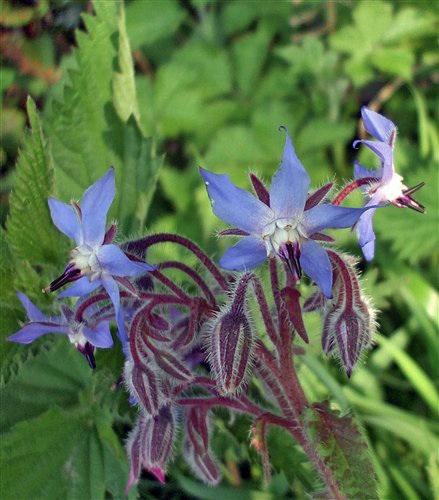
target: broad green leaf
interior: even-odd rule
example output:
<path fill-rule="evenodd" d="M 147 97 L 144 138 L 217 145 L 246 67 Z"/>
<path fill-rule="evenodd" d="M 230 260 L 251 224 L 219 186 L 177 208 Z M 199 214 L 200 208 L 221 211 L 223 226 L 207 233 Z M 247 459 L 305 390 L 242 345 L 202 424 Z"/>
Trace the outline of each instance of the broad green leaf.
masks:
<path fill-rule="evenodd" d="M 232 51 L 234 71 L 237 85 L 242 94 L 247 97 L 253 94 L 254 89 L 257 85 L 258 80 L 268 52 L 268 46 L 270 39 L 270 34 L 263 23 L 260 24 L 256 32 L 242 36 L 233 44 Z"/>
<path fill-rule="evenodd" d="M 26 260 L 33 264 L 43 264 L 49 261 L 56 262 L 59 255 L 59 247 L 63 248 L 58 230 L 54 227 L 50 215 L 47 200 L 52 190 L 53 180 L 53 166 L 49 148 L 44 135 L 34 102 L 29 97 L 27 107 L 31 129 L 20 152 L 16 171 L 15 186 L 10 198 L 10 212 L 7 222 L 7 239 L 14 259 L 21 260 Z"/>
<path fill-rule="evenodd" d="M 392 26 L 392 5 L 387 3 L 377 0 L 373 2 L 361 2 L 357 4 L 353 16 L 357 28 L 363 36 L 363 41 L 371 47 L 382 39 L 385 34 Z"/>
<path fill-rule="evenodd" d="M 438 21 L 439 21 L 437 13 L 433 15 L 421 9 L 417 9 L 412 7 L 407 7 L 398 11 L 395 15 L 391 26 L 389 27 L 384 36 L 384 40 L 391 43 L 404 42 L 415 37 L 424 37 L 427 35 L 435 35 Z"/>
<path fill-rule="evenodd" d="M 92 423 L 85 427 L 74 447 L 71 457 L 71 463 L 69 489 L 67 498 L 73 500 L 80 499 L 104 499 L 105 489 L 104 450 L 101 444 L 95 428 Z"/>
<path fill-rule="evenodd" d="M 66 409 L 77 407 L 79 393 L 92 379 L 92 373 L 85 360 L 74 348 L 67 339 L 63 337 L 56 342 L 50 350 L 43 350 L 37 355 L 26 362 L 19 368 L 17 375 L 13 376 L 1 390 L 2 410 L 0 418 L 1 428 L 5 430 L 17 423 L 37 416 L 56 404 Z M 20 349 L 29 349 L 27 345 Z"/>
<path fill-rule="evenodd" d="M 56 409 L 51 409 L 37 418 L 17 424 L 12 431 L 2 437 L 1 444 L 1 459 L 2 467 L 1 498 L 30 498 L 34 499 L 65 498 L 71 473 L 71 466 L 69 459 L 71 451 L 86 424 L 83 418 L 78 413 Z"/>
<path fill-rule="evenodd" d="M 415 60 L 413 52 L 406 48 L 400 47 L 395 48 L 381 48 L 375 52 L 371 60 L 373 65 L 384 73 L 396 75 L 400 76 L 406 79 L 410 79 L 412 74 L 412 70 Z"/>
<path fill-rule="evenodd" d="M 185 10 L 182 8 L 177 0 L 161 0 L 159 3 L 154 0 L 131 1 L 126 7 L 127 29 L 131 45 L 134 50 L 142 46 L 148 46 L 163 38 L 173 35 L 184 20 L 186 16 Z"/>
<path fill-rule="evenodd" d="M 316 448 L 321 458 L 331 470 L 340 490 L 348 498 L 362 499 L 367 500 L 378 499 L 376 478 L 366 442 L 354 419 L 350 416 L 340 417 L 329 409 L 329 403 L 319 403 L 304 412 L 304 420 Z"/>

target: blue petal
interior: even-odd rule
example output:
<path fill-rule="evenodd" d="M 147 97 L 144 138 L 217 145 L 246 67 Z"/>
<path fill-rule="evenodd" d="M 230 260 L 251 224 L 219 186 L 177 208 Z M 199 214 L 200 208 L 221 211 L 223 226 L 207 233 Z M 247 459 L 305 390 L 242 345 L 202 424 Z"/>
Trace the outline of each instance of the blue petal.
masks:
<path fill-rule="evenodd" d="M 267 254 L 264 242 L 259 238 L 248 236 L 243 238 L 235 245 L 228 248 L 220 260 L 219 263 L 221 267 L 228 270 L 245 271 L 257 267 L 267 258 Z"/>
<path fill-rule="evenodd" d="M 367 178 L 372 177 L 370 178 L 380 179 L 382 175 L 382 169 L 373 169 L 375 170 L 368 169 L 360 164 L 357 159 L 356 161 L 355 159 L 354 168 L 354 178 L 357 179 Z"/>
<path fill-rule="evenodd" d="M 107 173 L 84 192 L 81 204 L 83 233 L 84 237 L 84 242 L 90 246 L 94 246 L 102 243 L 105 235 L 106 222 L 107 214 L 115 195 L 115 187 L 114 168 L 111 168 Z"/>
<path fill-rule="evenodd" d="M 113 340 L 110 332 L 109 321 L 103 320 L 97 324 L 94 328 L 90 328 L 85 325 L 83 329 L 83 333 L 87 340 L 96 347 L 101 348 L 109 348 L 113 346 Z"/>
<path fill-rule="evenodd" d="M 364 106 L 361 108 L 361 113 L 365 128 L 368 133 L 380 141 L 382 141 L 388 144 L 390 143 L 390 141 L 396 132 L 396 127 L 393 122 L 382 115 L 371 110 Z"/>
<path fill-rule="evenodd" d="M 306 274 L 311 277 L 313 281 L 317 284 L 324 295 L 331 300 L 332 296 L 332 268 L 329 257 L 325 249 L 323 248 L 313 240 L 307 240 L 301 247 L 300 264 Z"/>
<path fill-rule="evenodd" d="M 139 262 L 131 261 L 126 255 L 118 246 L 111 244 L 107 245 L 104 245 L 98 248 L 96 254 L 102 269 L 109 274 L 122 277 L 127 276 L 135 277 L 148 271 L 154 270 L 154 267 L 148 264 Z"/>
<path fill-rule="evenodd" d="M 30 300 L 26 295 L 20 292 L 16 293 L 24 308 L 30 321 L 37 322 L 46 322 L 51 320 L 39 310 Z"/>
<path fill-rule="evenodd" d="M 303 211 L 311 179 L 297 156 L 286 128 L 286 142 L 280 167 L 276 172 L 273 177 L 270 190 L 270 205 L 275 213 L 276 218 L 294 218 L 299 216 Z"/>
<path fill-rule="evenodd" d="M 328 204 L 326 205 L 319 205 L 305 212 L 303 223 L 306 233 L 308 237 L 327 228 L 346 228 L 354 225 L 363 213 L 369 209 L 367 206 L 363 208 L 351 208 Z"/>
<path fill-rule="evenodd" d="M 118 328 L 118 335 L 123 345 L 127 342 L 127 336 L 126 332 L 123 312 L 120 306 L 120 296 L 119 289 L 116 282 L 112 277 L 107 275 L 103 275 L 101 280 L 103 286 L 107 292 L 113 304 L 115 313 L 116 321 Z"/>
<path fill-rule="evenodd" d="M 375 234 L 373 228 L 372 220 L 376 210 L 376 208 L 372 208 L 364 213 L 360 218 L 357 225 L 357 234 L 359 242 L 359 246 L 361 247 L 364 257 L 369 261 L 373 259 L 374 255 L 375 243 Z M 376 193 L 367 204 L 366 207 L 376 205 L 380 201 L 379 197 Z"/>
<path fill-rule="evenodd" d="M 214 174 L 204 169 L 200 168 L 200 172 L 205 182 L 208 193 L 212 206 L 213 211 L 217 217 L 230 224 L 251 234 L 262 234 L 264 226 L 271 222 L 274 218 L 272 210 L 266 205 L 256 198 L 250 193 L 234 185 L 227 174 Z"/>
<path fill-rule="evenodd" d="M 58 294 L 58 298 L 68 297 L 70 296 L 75 297 L 79 297 L 84 296 L 92 292 L 98 288 L 101 284 L 101 280 L 96 280 L 92 282 L 88 281 L 90 280 L 86 276 L 81 278 L 76 281 L 68 288 L 62 292 Z"/>
<path fill-rule="evenodd" d="M 7 338 L 7 340 L 19 343 L 26 344 L 32 343 L 35 340 L 43 335 L 51 333 L 60 334 L 67 334 L 69 330 L 67 326 L 40 322 L 36 322 L 27 324 L 17 332 Z"/>
<path fill-rule="evenodd" d="M 382 182 L 385 183 L 389 181 L 392 177 L 394 173 L 393 156 L 393 148 L 384 142 L 376 141 L 358 140 L 353 143 L 354 148 L 358 143 L 362 143 L 380 157 L 382 161 Z"/>
<path fill-rule="evenodd" d="M 80 223 L 74 210 L 71 206 L 53 198 L 49 198 L 48 201 L 51 217 L 56 227 L 67 236 L 75 241 L 78 245 L 82 244 L 82 231 Z"/>

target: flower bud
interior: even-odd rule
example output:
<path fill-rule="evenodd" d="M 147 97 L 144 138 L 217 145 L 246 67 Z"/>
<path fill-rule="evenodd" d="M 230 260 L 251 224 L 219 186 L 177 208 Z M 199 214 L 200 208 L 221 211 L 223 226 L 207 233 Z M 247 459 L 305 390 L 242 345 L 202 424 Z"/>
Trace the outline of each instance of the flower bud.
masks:
<path fill-rule="evenodd" d="M 156 374 L 151 370 L 144 366 L 136 366 L 128 360 L 125 365 L 124 374 L 124 379 L 129 391 L 147 414 L 156 415 L 161 405 L 161 401 L 163 399 Z"/>
<path fill-rule="evenodd" d="M 242 310 L 237 310 L 232 307 L 230 311 L 219 315 L 216 319 L 210 331 L 210 349 L 209 360 L 219 392 L 225 395 L 232 395 L 241 389 L 246 380 L 251 360 L 253 345 L 253 337 L 250 325 L 245 315 Z"/>
<path fill-rule="evenodd" d="M 184 454 L 185 458 L 195 474 L 207 484 L 216 485 L 220 480 L 221 476 L 219 468 L 209 448 L 210 423 L 208 418 L 207 411 L 193 406 L 188 412 L 186 418 L 186 438 L 184 444 Z"/>
<path fill-rule="evenodd" d="M 245 273 L 241 277 L 234 291 L 233 299 L 229 308 L 223 308 L 218 314 L 216 318 L 211 321 L 207 339 L 207 348 L 209 352 L 209 361 L 219 392 L 226 396 L 233 395 L 242 388 L 246 380 L 251 363 L 253 351 L 253 333 L 246 312 L 246 291 L 253 278 L 252 273 Z"/>
<path fill-rule="evenodd" d="M 337 346 L 342 363 L 349 377 L 362 352 L 370 344 L 375 324 L 374 318 L 375 314 L 367 299 L 363 294 L 354 267 L 355 262 L 351 259 L 331 251 L 330 256 L 334 271 L 334 296 L 331 306 L 326 309 L 325 313 L 322 340 L 323 349 L 327 354 Z"/>
<path fill-rule="evenodd" d="M 130 461 L 130 472 L 128 482 L 125 493 L 127 494 L 130 489 L 138 480 L 142 467 L 154 474 L 161 483 L 165 483 L 165 474 L 167 465 L 172 456 L 173 443 L 175 436 L 175 421 L 170 406 L 161 408 L 159 414 L 154 417 L 141 414 L 136 425 L 128 438 L 126 447 L 128 456 Z"/>

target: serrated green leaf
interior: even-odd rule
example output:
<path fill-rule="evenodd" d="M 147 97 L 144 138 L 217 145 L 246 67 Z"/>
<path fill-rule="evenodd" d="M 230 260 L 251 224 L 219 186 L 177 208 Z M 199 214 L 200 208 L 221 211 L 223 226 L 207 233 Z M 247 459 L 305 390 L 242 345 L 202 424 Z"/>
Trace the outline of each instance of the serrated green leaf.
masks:
<path fill-rule="evenodd" d="M 354 498 L 360 500 L 367 500 L 378 499 L 376 479 L 374 470 L 366 442 L 353 418 L 349 416 L 340 417 L 329 409 L 328 403 L 314 404 L 312 409 L 305 410 L 304 420 L 320 455 L 330 469 L 341 491 L 348 498 Z"/>
<path fill-rule="evenodd" d="M 68 461 L 71 450 L 82 430 L 83 422 L 78 413 L 56 409 L 51 409 L 39 417 L 16 425 L 11 432 L 3 436 L 1 442 L 1 461 L 2 465 L 1 498 L 30 498 L 35 499 L 64 498 L 67 490 L 69 467 Z"/>
<path fill-rule="evenodd" d="M 79 198 L 84 190 L 106 172 L 111 165 L 115 165 L 116 179 L 116 198 L 109 215 L 118 218 L 123 233 L 131 233 L 138 230 L 144 223 L 149 205 L 154 191 L 161 160 L 154 157 L 152 141 L 144 136 L 135 118 L 129 118 L 129 112 L 138 117 L 138 109 L 130 50 L 123 22 L 124 18 L 121 2 L 95 2 L 96 16 L 84 15 L 87 33 L 77 32 L 78 48 L 74 53 L 76 63 L 63 83 L 64 87 L 63 99 L 54 103 L 45 116 L 53 145 L 56 188 L 61 199 Z M 118 66 L 119 71 L 113 71 Z M 113 100 L 118 114 L 113 106 Z"/>
<path fill-rule="evenodd" d="M 43 132 L 34 102 L 29 97 L 27 105 L 28 113 L 31 129 L 20 152 L 16 171 L 15 186 L 10 198 L 10 212 L 7 222 L 7 239 L 14 259 L 21 260 L 26 260 L 33 264 L 43 264 L 49 261 L 56 262 L 59 255 L 57 249 L 63 246 L 58 232 L 53 225 L 46 200 L 52 191 L 53 179 L 53 169 L 51 156 Z"/>
<path fill-rule="evenodd" d="M 132 56 L 126 28 L 125 15 L 125 11 L 122 5 L 120 11 L 118 27 L 119 43 L 118 63 L 120 71 L 116 72 L 113 77 L 113 100 L 115 108 L 122 121 L 126 122 L 132 114 L 139 123 L 140 116 L 137 99 L 134 72 L 134 68 Z"/>
<path fill-rule="evenodd" d="M 78 406 L 79 391 L 91 382 L 92 373 L 83 357 L 74 349 L 66 338 L 61 338 L 48 350 L 44 350 L 40 353 L 26 362 L 1 390 L 2 409 L 0 420 L 2 429 L 6 430 L 17 423 L 30 418 L 36 417 L 53 405 L 57 405 L 67 409 Z M 27 349 L 28 345 L 20 348 Z"/>

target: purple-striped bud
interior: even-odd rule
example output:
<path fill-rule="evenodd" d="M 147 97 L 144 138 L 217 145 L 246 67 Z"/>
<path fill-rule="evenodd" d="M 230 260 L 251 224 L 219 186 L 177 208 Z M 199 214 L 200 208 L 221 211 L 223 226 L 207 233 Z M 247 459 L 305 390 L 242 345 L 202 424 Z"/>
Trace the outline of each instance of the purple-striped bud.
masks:
<path fill-rule="evenodd" d="M 235 289 L 233 298 L 230 308 L 221 310 L 215 319 L 211 321 L 207 339 L 207 348 L 209 352 L 209 361 L 217 387 L 220 393 L 227 396 L 233 395 L 242 388 L 246 381 L 252 358 L 253 350 L 253 332 L 245 312 L 246 306 L 246 290 L 254 276 L 250 273 L 246 273 L 241 278 Z"/>
<path fill-rule="evenodd" d="M 176 432 L 175 425 L 175 420 L 171 408 L 168 406 L 161 408 L 159 414 L 154 417 L 141 414 L 135 427 L 129 436 L 126 447 L 128 456 L 130 461 L 130 472 L 126 492 L 137 482 L 142 468 L 144 468 L 156 476 L 161 483 L 165 483 L 165 476 L 167 465 L 172 458 L 173 444 Z"/>
<path fill-rule="evenodd" d="M 354 267 L 354 261 L 348 257 L 342 256 L 332 251 L 328 251 L 334 270 L 334 297 L 330 306 L 325 310 L 322 340 L 322 346 L 325 353 L 331 352 L 337 346 L 341 361 L 349 377 L 363 350 L 367 348 L 371 341 L 373 331 L 375 327 L 375 314 L 367 299 L 363 294 Z"/>
<path fill-rule="evenodd" d="M 161 392 L 159 382 L 156 374 L 150 369 L 144 366 L 137 366 L 128 360 L 125 364 L 124 375 L 124 379 L 127 387 L 130 393 L 147 414 L 152 415 L 157 415 L 160 407 L 165 403 L 165 399 Z"/>
<path fill-rule="evenodd" d="M 206 410 L 196 407 L 192 407 L 188 412 L 186 416 L 186 438 L 184 444 L 184 457 L 196 476 L 206 483 L 211 485 L 215 485 L 219 483 L 221 476 L 219 468 L 209 447 L 209 436 L 211 427 L 209 418 Z"/>

